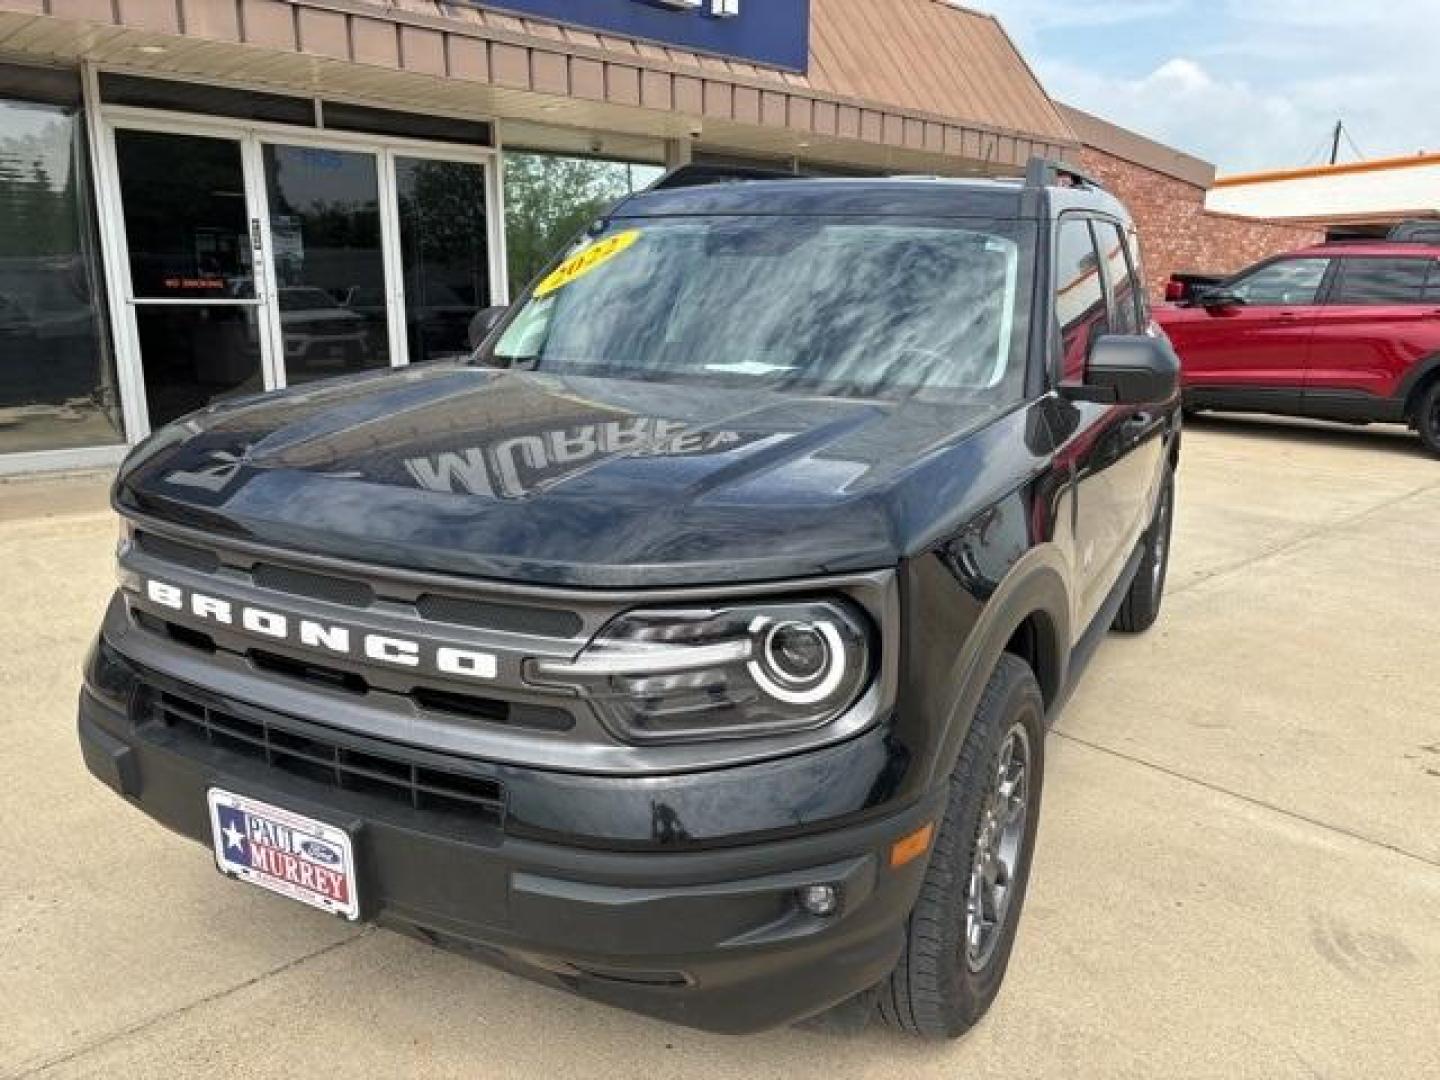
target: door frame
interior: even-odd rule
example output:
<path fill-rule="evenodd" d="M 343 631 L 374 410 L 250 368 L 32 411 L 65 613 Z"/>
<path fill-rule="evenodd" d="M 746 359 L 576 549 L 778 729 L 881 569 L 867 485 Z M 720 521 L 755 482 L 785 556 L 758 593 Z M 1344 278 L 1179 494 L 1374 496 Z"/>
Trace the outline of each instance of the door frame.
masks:
<path fill-rule="evenodd" d="M 114 208 L 104 225 L 103 243 L 114 252 L 114 268 L 108 283 L 119 380 L 124 390 L 123 408 L 127 431 L 133 443 L 151 432 L 136 309 L 142 306 L 208 307 L 220 306 L 255 309 L 263 388 L 270 389 L 271 346 L 265 313 L 270 271 L 263 252 L 254 251 L 254 222 L 260 219 L 261 209 L 256 203 L 255 164 L 242 133 L 193 122 L 186 123 L 146 117 L 132 122 L 126 117 L 103 117 L 101 121 L 97 187 L 104 191 L 102 204 Z M 252 268 L 255 295 L 254 299 L 162 298 L 136 298 L 134 287 L 119 173 L 116 134 L 123 129 L 223 139 L 236 143 L 240 156 L 247 217 L 251 222 Z"/>
<path fill-rule="evenodd" d="M 482 167 L 487 214 L 487 254 L 491 304 L 504 304 L 507 298 L 500 146 L 479 147 L 394 136 L 304 127 L 213 115 L 104 105 L 94 92 L 92 157 L 107 289 L 126 435 L 132 445 L 151 432 L 149 417 L 115 146 L 115 131 L 125 129 L 237 140 L 240 144 L 247 213 L 259 227 L 261 251 L 255 253 L 256 301 L 228 301 L 232 305 L 257 307 L 263 384 L 266 391 L 286 386 L 283 341 L 275 295 L 274 250 L 263 164 L 263 147 L 266 143 L 371 154 L 376 164 L 391 367 L 409 364 L 398 197 L 395 180 L 396 156 L 471 163 Z M 172 299 L 139 302 L 204 306 L 227 301 Z M 96 68 L 89 67 L 86 75 L 93 80 Z"/>

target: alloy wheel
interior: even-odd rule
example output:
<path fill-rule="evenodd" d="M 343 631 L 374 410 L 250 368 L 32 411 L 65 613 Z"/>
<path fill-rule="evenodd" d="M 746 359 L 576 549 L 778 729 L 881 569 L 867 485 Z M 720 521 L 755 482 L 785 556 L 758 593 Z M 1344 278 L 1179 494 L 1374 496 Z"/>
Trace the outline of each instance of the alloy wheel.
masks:
<path fill-rule="evenodd" d="M 983 970 L 994 954 L 1015 892 L 1016 877 L 1025 842 L 1031 757 L 1030 742 L 1023 724 L 1016 722 L 1007 733 L 998 754 L 995 777 L 987 793 L 967 889 L 964 939 L 967 965 L 974 973 Z"/>

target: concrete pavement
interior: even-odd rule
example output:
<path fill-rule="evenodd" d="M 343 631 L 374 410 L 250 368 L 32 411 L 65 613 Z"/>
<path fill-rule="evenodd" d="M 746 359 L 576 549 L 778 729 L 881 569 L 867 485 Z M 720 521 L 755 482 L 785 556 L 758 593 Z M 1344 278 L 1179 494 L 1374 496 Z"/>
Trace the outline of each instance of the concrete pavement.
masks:
<path fill-rule="evenodd" d="M 589 1004 L 379 931 L 354 930 L 276 897 L 221 880 L 204 849 L 164 832 L 85 775 L 72 734 L 78 666 L 111 585 L 112 522 L 97 481 L 0 483 L 0 958 L 0 1077 L 312 1075 L 482 1077 L 682 1076 L 753 1077 L 1440 1077 L 1440 711 L 1435 708 L 1440 600 L 1440 465 L 1403 434 L 1241 420 L 1200 420 L 1187 433 L 1170 593 L 1152 633 L 1105 643 L 1054 734 L 1032 890 L 1007 984 L 989 1018 L 958 1045 L 918 1045 L 874 1028 L 850 1034 L 806 1028 L 741 1039 L 702 1035 Z"/>

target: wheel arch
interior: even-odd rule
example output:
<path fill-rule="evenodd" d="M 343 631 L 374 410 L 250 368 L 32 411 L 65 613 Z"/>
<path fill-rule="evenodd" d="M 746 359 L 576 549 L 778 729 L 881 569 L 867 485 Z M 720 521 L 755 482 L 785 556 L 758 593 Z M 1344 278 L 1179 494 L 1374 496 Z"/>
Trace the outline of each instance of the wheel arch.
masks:
<path fill-rule="evenodd" d="M 1020 559 L 990 597 L 980 620 L 956 654 L 947 684 L 953 691 L 946 708 L 940 750 L 932 764 L 931 783 L 949 775 L 954 767 L 984 689 L 1003 653 L 1011 652 L 1029 664 L 1039 683 L 1047 711 L 1057 708 L 1064 699 L 1072 643 L 1069 571 L 1053 544 L 1034 547 Z"/>
<path fill-rule="evenodd" d="M 1034 674 L 1040 686 L 1047 710 L 1060 698 L 1063 688 L 1064 655 L 1055 622 L 1047 611 L 1038 609 L 1026 615 L 1013 631 L 1002 652 L 1011 654 L 1026 662 Z"/>
<path fill-rule="evenodd" d="M 1421 398 L 1440 378 L 1440 353 L 1436 353 L 1419 362 L 1406 374 L 1399 387 L 1396 395 L 1403 403 L 1403 415 L 1405 420 L 1413 421 Z"/>

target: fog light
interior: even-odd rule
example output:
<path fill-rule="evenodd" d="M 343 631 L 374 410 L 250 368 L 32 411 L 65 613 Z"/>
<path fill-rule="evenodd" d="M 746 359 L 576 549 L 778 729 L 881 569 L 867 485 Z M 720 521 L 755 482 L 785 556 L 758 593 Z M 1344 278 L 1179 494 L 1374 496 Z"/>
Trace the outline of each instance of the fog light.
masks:
<path fill-rule="evenodd" d="M 809 885 L 798 890 L 798 899 L 801 907 L 810 914 L 822 918 L 831 916 L 837 911 L 839 898 L 837 887 L 828 885 Z"/>

